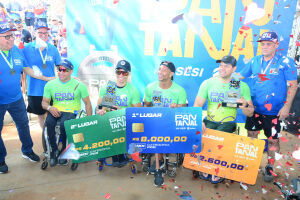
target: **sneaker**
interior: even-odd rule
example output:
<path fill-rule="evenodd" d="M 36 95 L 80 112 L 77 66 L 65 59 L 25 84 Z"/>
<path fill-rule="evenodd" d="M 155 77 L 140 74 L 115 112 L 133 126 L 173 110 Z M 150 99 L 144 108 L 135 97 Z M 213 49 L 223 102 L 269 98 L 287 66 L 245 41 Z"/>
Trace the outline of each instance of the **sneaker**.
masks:
<path fill-rule="evenodd" d="M 269 182 L 273 181 L 274 177 L 271 173 L 270 170 L 274 171 L 273 170 L 273 166 L 269 164 L 267 164 L 264 171 L 264 177 L 263 177 L 265 182 Z"/>
<path fill-rule="evenodd" d="M 8 171 L 8 167 L 5 162 L 6 161 L 4 161 L 0 163 L 0 174 L 3 173 L 7 173 Z"/>
<path fill-rule="evenodd" d="M 56 151 L 50 153 L 50 166 L 52 167 L 56 165 L 58 161 L 59 151 L 60 150 L 56 150 Z"/>
<path fill-rule="evenodd" d="M 28 159 L 32 162 L 39 162 L 40 161 L 40 157 L 33 152 L 31 153 L 23 153 L 22 156 L 23 158 Z"/>
<path fill-rule="evenodd" d="M 149 172 L 150 174 L 154 174 L 156 170 L 156 162 L 155 160 L 151 166 L 150 165 Z M 160 169 L 163 169 L 164 165 L 164 160 L 159 160 Z"/>
<path fill-rule="evenodd" d="M 59 165 L 68 165 L 68 160 L 66 159 L 59 159 L 58 162 Z"/>
<path fill-rule="evenodd" d="M 156 187 L 160 186 L 164 184 L 164 178 L 162 176 L 162 170 L 160 169 L 156 170 L 155 169 L 154 178 L 154 184 Z"/>

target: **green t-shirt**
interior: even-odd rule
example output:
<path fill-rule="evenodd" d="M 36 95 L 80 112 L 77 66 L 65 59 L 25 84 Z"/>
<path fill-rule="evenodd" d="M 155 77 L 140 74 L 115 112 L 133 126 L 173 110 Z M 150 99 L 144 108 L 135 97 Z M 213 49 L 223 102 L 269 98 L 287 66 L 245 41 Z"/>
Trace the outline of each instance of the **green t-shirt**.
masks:
<path fill-rule="evenodd" d="M 69 112 L 74 113 L 74 111 L 79 111 L 81 108 L 81 99 L 89 96 L 87 88 L 83 83 L 77 80 L 72 78 L 71 80 L 65 83 L 61 82 L 58 77 L 55 79 L 50 81 L 46 83 L 44 90 L 44 97 L 53 100 L 53 107 L 56 107 L 59 111 L 64 112 Z"/>
<path fill-rule="evenodd" d="M 237 112 L 237 108 L 226 107 L 222 107 L 222 103 L 224 100 L 226 93 L 226 92 L 230 90 L 230 83 L 222 83 L 219 78 L 220 77 L 213 77 L 209 79 L 204 81 L 201 85 L 198 92 L 197 96 L 199 96 L 203 98 L 208 100 L 207 115 L 207 119 L 211 121 L 218 122 L 230 122 L 235 121 Z M 243 82 L 240 82 L 240 91 L 241 97 L 242 97 L 248 101 L 252 99 L 251 98 L 250 90 L 247 84 Z"/>
<path fill-rule="evenodd" d="M 140 93 L 139 92 L 132 84 L 128 83 L 122 88 L 116 87 L 116 92 L 115 90 L 116 98 L 115 105 L 121 108 L 132 107 L 132 103 L 133 104 L 141 103 Z M 100 88 L 100 98 L 104 98 L 103 97 L 106 93 L 106 88 L 107 86 Z"/>
<path fill-rule="evenodd" d="M 167 89 L 163 89 L 159 87 L 159 82 L 155 82 L 148 85 L 145 90 L 145 94 L 144 99 L 148 102 L 152 102 L 152 106 L 155 107 L 169 107 L 171 103 L 180 104 L 186 104 L 187 102 L 187 96 L 186 92 L 183 87 L 180 86 L 174 82 L 172 82 L 172 86 L 171 87 Z"/>

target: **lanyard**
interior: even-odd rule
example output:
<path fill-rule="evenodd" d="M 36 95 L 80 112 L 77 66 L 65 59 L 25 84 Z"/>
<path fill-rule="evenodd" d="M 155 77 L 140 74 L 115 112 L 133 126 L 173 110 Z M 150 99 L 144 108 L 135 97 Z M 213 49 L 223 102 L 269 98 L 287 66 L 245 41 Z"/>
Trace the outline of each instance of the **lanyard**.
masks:
<path fill-rule="evenodd" d="M 7 58 L 3 53 L 1 49 L 0 52 L 2 56 L 12 71 L 13 69 L 12 57 L 11 57 L 9 62 Z"/>
<path fill-rule="evenodd" d="M 272 58 L 265 69 L 264 71 L 263 68 L 263 57 L 262 55 L 261 62 L 261 74 L 265 74 L 268 69 L 270 66 L 274 58 L 274 55 Z"/>
<path fill-rule="evenodd" d="M 45 62 L 46 64 L 47 52 L 44 58 L 42 54 L 40 47 L 39 49 L 39 52 L 44 66 Z"/>

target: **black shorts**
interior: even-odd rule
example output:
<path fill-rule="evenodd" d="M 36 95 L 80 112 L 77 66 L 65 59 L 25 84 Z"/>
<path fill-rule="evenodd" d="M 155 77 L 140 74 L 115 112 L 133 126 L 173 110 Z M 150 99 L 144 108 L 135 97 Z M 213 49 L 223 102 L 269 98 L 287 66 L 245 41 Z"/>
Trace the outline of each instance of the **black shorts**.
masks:
<path fill-rule="evenodd" d="M 205 119 L 203 121 L 206 127 L 207 128 L 220 131 L 231 133 L 235 132 L 236 128 L 236 123 L 232 122 L 222 122 L 224 123 L 219 122 L 215 122 Z"/>
<path fill-rule="evenodd" d="M 26 26 L 34 26 L 35 19 L 33 18 L 25 18 L 25 22 Z"/>
<path fill-rule="evenodd" d="M 278 139 L 281 128 L 279 117 L 275 115 L 265 115 L 254 112 L 254 115 L 251 117 L 247 117 L 245 127 L 248 131 L 257 131 L 264 130 L 264 133 L 267 138 L 270 138 L 272 135 L 272 139 Z"/>
<path fill-rule="evenodd" d="M 43 96 L 28 96 L 28 103 L 27 112 L 32 113 L 38 115 L 42 115 L 46 113 L 46 110 L 43 109 L 41 104 L 42 102 Z"/>

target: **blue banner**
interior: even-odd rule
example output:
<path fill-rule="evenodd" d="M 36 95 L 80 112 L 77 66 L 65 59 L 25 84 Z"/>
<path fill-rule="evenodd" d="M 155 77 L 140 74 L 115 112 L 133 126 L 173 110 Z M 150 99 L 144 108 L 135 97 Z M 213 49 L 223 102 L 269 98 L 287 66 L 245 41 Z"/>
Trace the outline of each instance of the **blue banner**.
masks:
<path fill-rule="evenodd" d="M 68 55 L 75 66 L 74 74 L 86 83 L 94 106 L 99 96 L 99 88 L 110 80 L 115 80 L 114 66 L 119 59 L 126 59 L 132 64 L 131 80 L 143 96 L 145 87 L 149 83 L 157 80 L 157 69 L 162 60 L 172 61 L 176 67 L 176 74 L 173 80 L 186 89 L 188 98 L 189 106 L 193 105 L 200 84 L 218 72 L 218 66 L 215 61 L 226 55 L 231 54 L 238 59 L 238 71 L 255 55 L 261 54 L 260 43 L 256 42 L 262 33 L 269 30 L 277 32 L 280 42 L 278 51 L 286 56 L 288 47 L 297 1 L 295 0 L 284 1 L 266 0 L 262 1 L 240 0 L 202 0 L 115 0 L 66 0 L 67 21 Z"/>
<path fill-rule="evenodd" d="M 146 108 L 126 108 L 126 137 L 128 154 L 137 152 L 146 153 L 185 153 L 200 152 L 201 150 L 202 109 L 193 107 L 179 108 Z"/>

